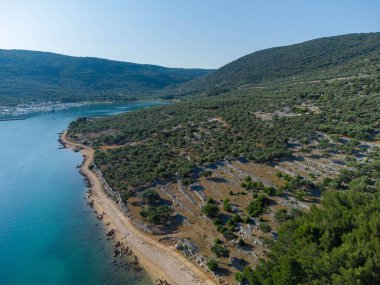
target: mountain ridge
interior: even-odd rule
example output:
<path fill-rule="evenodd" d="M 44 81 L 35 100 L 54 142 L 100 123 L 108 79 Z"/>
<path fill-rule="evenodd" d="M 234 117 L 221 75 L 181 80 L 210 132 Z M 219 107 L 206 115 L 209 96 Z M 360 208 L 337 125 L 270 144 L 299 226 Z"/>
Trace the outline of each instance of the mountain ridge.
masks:
<path fill-rule="evenodd" d="M 209 70 L 199 69 L 171 68 L 147 64 L 141 64 L 91 57 L 76 57 L 49 52 L 45 52 L 22 50 L 0 50 L 0 99 L 18 99 L 22 98 L 28 100 L 45 100 L 52 97 L 58 100 L 68 101 L 97 100 L 141 99 L 171 84 L 186 81 L 210 72 Z"/>
<path fill-rule="evenodd" d="M 380 52 L 380 33 L 358 33 L 320 38 L 290 45 L 270 48 L 257 51 L 241 57 L 202 77 L 191 80 L 191 81 L 167 87 L 168 91 L 177 95 L 191 94 L 197 92 L 222 93 L 227 89 L 232 89 L 246 85 L 257 85 L 294 77 L 293 80 L 305 78 L 309 76 L 316 78 L 322 78 L 335 73 L 342 75 L 351 75 L 350 66 L 367 55 L 373 58 L 379 58 Z"/>

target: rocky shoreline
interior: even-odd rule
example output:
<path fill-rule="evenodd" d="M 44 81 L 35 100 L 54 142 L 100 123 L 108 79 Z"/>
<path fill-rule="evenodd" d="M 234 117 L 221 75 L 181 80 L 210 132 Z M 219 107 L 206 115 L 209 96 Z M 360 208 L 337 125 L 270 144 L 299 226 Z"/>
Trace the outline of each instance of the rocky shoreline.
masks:
<path fill-rule="evenodd" d="M 83 172 L 80 173 L 84 176 L 86 187 L 88 188 L 86 200 L 87 198 L 87 204 L 89 207 L 94 209 L 95 218 L 101 222 L 105 230 L 105 236 L 106 240 L 112 244 L 113 255 L 113 259 L 112 264 L 115 268 L 114 271 L 122 270 L 129 271 L 133 271 L 134 273 L 138 273 L 145 269 L 144 268 L 139 261 L 139 258 L 135 255 L 133 251 L 123 240 L 125 237 L 121 236 L 119 232 L 112 226 L 114 226 L 104 211 L 103 211 L 96 206 L 95 201 L 96 197 L 92 194 L 91 189 L 91 184 L 89 180 Z M 171 285 L 171 283 L 166 280 L 161 278 L 157 278 L 154 282 L 154 284 L 159 285 Z M 80 168 L 83 164 L 83 161 L 80 165 Z"/>
<path fill-rule="evenodd" d="M 94 150 L 86 146 L 72 142 L 66 138 L 66 131 L 61 134 L 59 141 L 66 147 L 76 152 L 80 151 L 84 159 L 80 167 L 80 172 L 85 178 L 86 184 L 90 191 L 90 197 L 87 197 L 89 206 L 93 208 L 98 218 L 104 224 L 106 238 L 115 243 L 113 247 L 115 258 L 121 257 L 131 257 L 132 265 L 127 265 L 123 262 L 116 262 L 114 267 L 126 268 L 140 270 L 142 266 L 157 284 L 167 285 L 172 284 L 190 285 L 201 284 L 216 285 L 215 281 L 206 273 L 184 257 L 175 249 L 160 243 L 134 225 L 133 221 L 121 210 L 121 206 L 116 198 L 104 189 L 103 180 L 94 169 L 93 158 L 94 160 Z M 121 251 L 121 244 L 125 245 Z"/>

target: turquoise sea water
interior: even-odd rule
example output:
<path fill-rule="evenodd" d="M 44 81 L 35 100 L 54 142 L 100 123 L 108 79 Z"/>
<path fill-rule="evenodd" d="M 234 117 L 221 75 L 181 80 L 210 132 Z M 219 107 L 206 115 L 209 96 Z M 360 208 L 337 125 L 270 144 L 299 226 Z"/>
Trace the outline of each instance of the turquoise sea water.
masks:
<path fill-rule="evenodd" d="M 82 160 L 81 154 L 65 149 L 59 149 L 57 133 L 66 128 L 71 120 L 81 116 L 98 116 L 133 110 L 159 104 L 158 102 L 144 102 L 125 105 L 97 105 L 85 106 L 63 111 L 36 114 L 23 121 L 10 121 L 0 122 L 0 285 L 82 284 L 137 284 L 141 285 L 152 284 L 146 273 L 136 273 L 114 270 L 111 246 L 104 238 L 104 230 L 95 218 L 91 209 L 86 205 L 84 180 L 76 167 Z"/>

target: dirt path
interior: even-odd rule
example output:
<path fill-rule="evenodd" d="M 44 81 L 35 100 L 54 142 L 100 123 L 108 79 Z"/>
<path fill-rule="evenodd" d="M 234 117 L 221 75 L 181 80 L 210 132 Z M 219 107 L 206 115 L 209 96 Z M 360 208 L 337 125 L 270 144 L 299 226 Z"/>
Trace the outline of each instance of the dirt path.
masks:
<path fill-rule="evenodd" d="M 190 285 L 193 284 L 217 284 L 207 274 L 188 260 L 174 249 L 157 242 L 146 234 L 140 231 L 131 223 L 130 219 L 124 216 L 118 206 L 114 201 L 107 197 L 102 188 L 102 184 L 96 174 L 88 168 L 92 164 L 94 157 L 94 150 L 88 147 L 72 142 L 67 139 L 65 130 L 61 137 L 61 141 L 70 149 L 79 148 L 81 153 L 86 157 L 81 168 L 82 172 L 90 181 L 92 193 L 95 197 L 94 202 L 95 206 L 99 212 L 104 211 L 112 226 L 118 231 L 122 238 L 132 249 L 134 253 L 139 259 L 144 268 L 155 278 L 164 278 L 172 284 Z"/>

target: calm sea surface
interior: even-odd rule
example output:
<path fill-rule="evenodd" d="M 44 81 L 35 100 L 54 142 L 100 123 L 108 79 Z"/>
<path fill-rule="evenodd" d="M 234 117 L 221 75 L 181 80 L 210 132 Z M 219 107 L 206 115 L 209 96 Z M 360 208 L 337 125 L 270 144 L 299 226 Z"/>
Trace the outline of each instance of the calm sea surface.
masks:
<path fill-rule="evenodd" d="M 65 129 L 73 119 L 83 116 L 101 116 L 139 109 L 159 104 L 159 102 L 146 102 L 120 105 L 98 105 L 84 106 L 62 111 L 36 114 L 23 121 L 0 121 L 0 285 L 35 285 L 52 284 L 56 285 L 116 284 L 146 285 L 152 283 L 145 272 L 137 273 L 122 271 L 114 271 L 111 244 L 105 240 L 103 227 L 98 222 L 84 200 L 86 190 L 83 178 L 76 167 L 82 160 L 81 154 L 59 148 L 57 133 Z"/>

